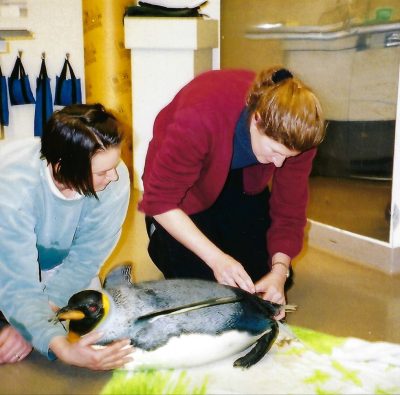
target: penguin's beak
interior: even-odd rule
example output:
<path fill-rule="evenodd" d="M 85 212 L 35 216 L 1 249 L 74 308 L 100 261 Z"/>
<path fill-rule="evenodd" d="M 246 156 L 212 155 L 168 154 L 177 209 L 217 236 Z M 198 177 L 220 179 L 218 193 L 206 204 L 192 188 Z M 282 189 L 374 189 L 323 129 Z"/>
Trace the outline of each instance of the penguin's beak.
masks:
<path fill-rule="evenodd" d="M 85 314 L 81 311 L 79 310 L 75 310 L 71 309 L 67 306 L 58 311 L 56 315 L 56 316 L 60 321 L 65 320 L 81 320 L 85 318 Z"/>

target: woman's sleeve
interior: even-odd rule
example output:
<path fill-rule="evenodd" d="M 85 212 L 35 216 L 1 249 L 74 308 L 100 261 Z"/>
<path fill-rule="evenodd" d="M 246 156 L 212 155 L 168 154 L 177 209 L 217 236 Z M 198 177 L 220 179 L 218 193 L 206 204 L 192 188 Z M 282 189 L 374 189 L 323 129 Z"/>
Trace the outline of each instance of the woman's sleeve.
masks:
<path fill-rule="evenodd" d="M 17 209 L 15 205 L 10 204 L 4 200 L 0 199 L 0 309 L 11 325 L 15 327 L 27 341 L 31 343 L 39 352 L 48 355 L 48 348 L 50 340 L 56 336 L 65 335 L 65 331 L 60 322 L 56 324 L 49 322 L 53 314 L 48 303 L 48 297 L 43 292 L 42 286 L 39 280 L 39 267 L 37 259 L 36 238 L 34 228 L 33 204 L 27 199 L 23 209 Z"/>
<path fill-rule="evenodd" d="M 144 177 L 144 196 L 139 208 L 148 215 L 153 216 L 177 208 L 189 189 L 194 185 L 199 178 L 209 151 L 209 134 L 207 130 L 210 126 L 204 123 L 195 107 L 174 114 L 171 121 L 157 127 L 164 128 L 162 141 L 155 141 L 151 143 L 148 154 L 152 155 L 151 169 L 145 169 L 146 177 Z M 212 114 L 207 114 L 210 118 L 207 124 L 212 124 L 211 118 Z"/>
<path fill-rule="evenodd" d="M 312 162 L 316 153 L 316 149 L 312 149 L 294 157 L 287 159 L 282 167 L 276 169 L 273 178 L 270 202 L 270 206 L 271 226 L 267 233 L 268 247 L 269 255 L 272 257 L 275 253 L 280 252 L 284 253 L 292 258 L 296 256 L 302 248 L 304 235 L 304 230 L 306 223 L 306 211 L 308 200 L 308 181 L 312 166 Z"/>

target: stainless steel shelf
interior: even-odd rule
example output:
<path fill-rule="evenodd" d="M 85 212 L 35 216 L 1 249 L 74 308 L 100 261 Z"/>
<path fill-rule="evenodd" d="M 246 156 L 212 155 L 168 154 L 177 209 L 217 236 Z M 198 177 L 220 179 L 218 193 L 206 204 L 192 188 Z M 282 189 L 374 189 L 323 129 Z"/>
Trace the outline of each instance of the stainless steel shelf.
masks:
<path fill-rule="evenodd" d="M 369 34 L 389 32 L 400 32 L 400 22 L 397 21 L 392 23 L 375 23 L 360 25 L 350 25 L 338 24 L 322 26 L 285 26 L 269 29 L 262 28 L 262 26 L 257 26 L 247 29 L 244 37 L 251 39 L 273 39 L 296 40 L 329 40 L 342 39 L 348 37 L 364 34 Z"/>

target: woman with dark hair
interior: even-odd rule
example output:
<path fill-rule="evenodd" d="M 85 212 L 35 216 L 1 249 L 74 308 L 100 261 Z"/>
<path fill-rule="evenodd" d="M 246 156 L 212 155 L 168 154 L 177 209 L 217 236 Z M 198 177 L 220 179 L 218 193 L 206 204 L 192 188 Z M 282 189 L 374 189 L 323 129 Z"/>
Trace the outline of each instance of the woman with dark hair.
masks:
<path fill-rule="evenodd" d="M 122 136 L 117 120 L 101 104 L 87 105 L 83 104 L 68 106 L 54 113 L 47 123 L 41 139 L 24 139 L 0 142 L 0 309 L 6 318 L 0 331 L 0 363 L 14 363 L 22 360 L 30 353 L 32 346 L 50 359 L 57 357 L 66 363 L 96 370 L 114 369 L 129 361 L 129 340 L 123 340 L 98 351 L 91 347 L 99 338 L 99 334 L 94 333 L 76 342 L 69 342 L 63 325 L 51 322 L 53 311 L 65 304 L 73 293 L 88 287 L 99 286 L 97 272 L 118 241 L 128 205 L 130 188 L 129 175 L 126 167 L 120 158 Z"/>
<path fill-rule="evenodd" d="M 144 195 L 138 207 L 145 213 L 149 238 L 149 254 L 166 278 L 192 277 L 216 280 L 220 283 L 239 287 L 253 293 L 258 292 L 265 300 L 285 304 L 285 284 L 290 272 L 291 259 L 301 251 L 306 220 L 305 216 L 308 194 L 308 179 L 318 144 L 323 140 L 325 132 L 323 115 L 319 101 L 311 89 L 283 67 L 273 67 L 256 75 L 252 72 L 243 70 L 216 70 L 203 73 L 187 84 L 159 114 L 155 121 L 152 140 L 148 149 L 143 177 Z"/>

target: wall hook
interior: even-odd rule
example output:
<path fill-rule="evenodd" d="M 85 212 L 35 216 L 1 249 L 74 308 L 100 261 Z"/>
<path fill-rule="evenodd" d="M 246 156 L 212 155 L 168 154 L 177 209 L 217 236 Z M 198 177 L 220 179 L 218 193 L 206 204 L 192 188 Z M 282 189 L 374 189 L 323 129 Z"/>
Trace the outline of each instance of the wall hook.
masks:
<path fill-rule="evenodd" d="M 69 60 L 70 54 L 68 53 L 66 53 L 66 59 Z"/>
<path fill-rule="evenodd" d="M 21 58 L 22 56 L 23 51 L 22 50 L 18 50 L 18 57 Z"/>
<path fill-rule="evenodd" d="M 42 52 L 41 57 L 42 60 L 44 60 L 46 56 L 45 57 L 45 52 Z"/>

